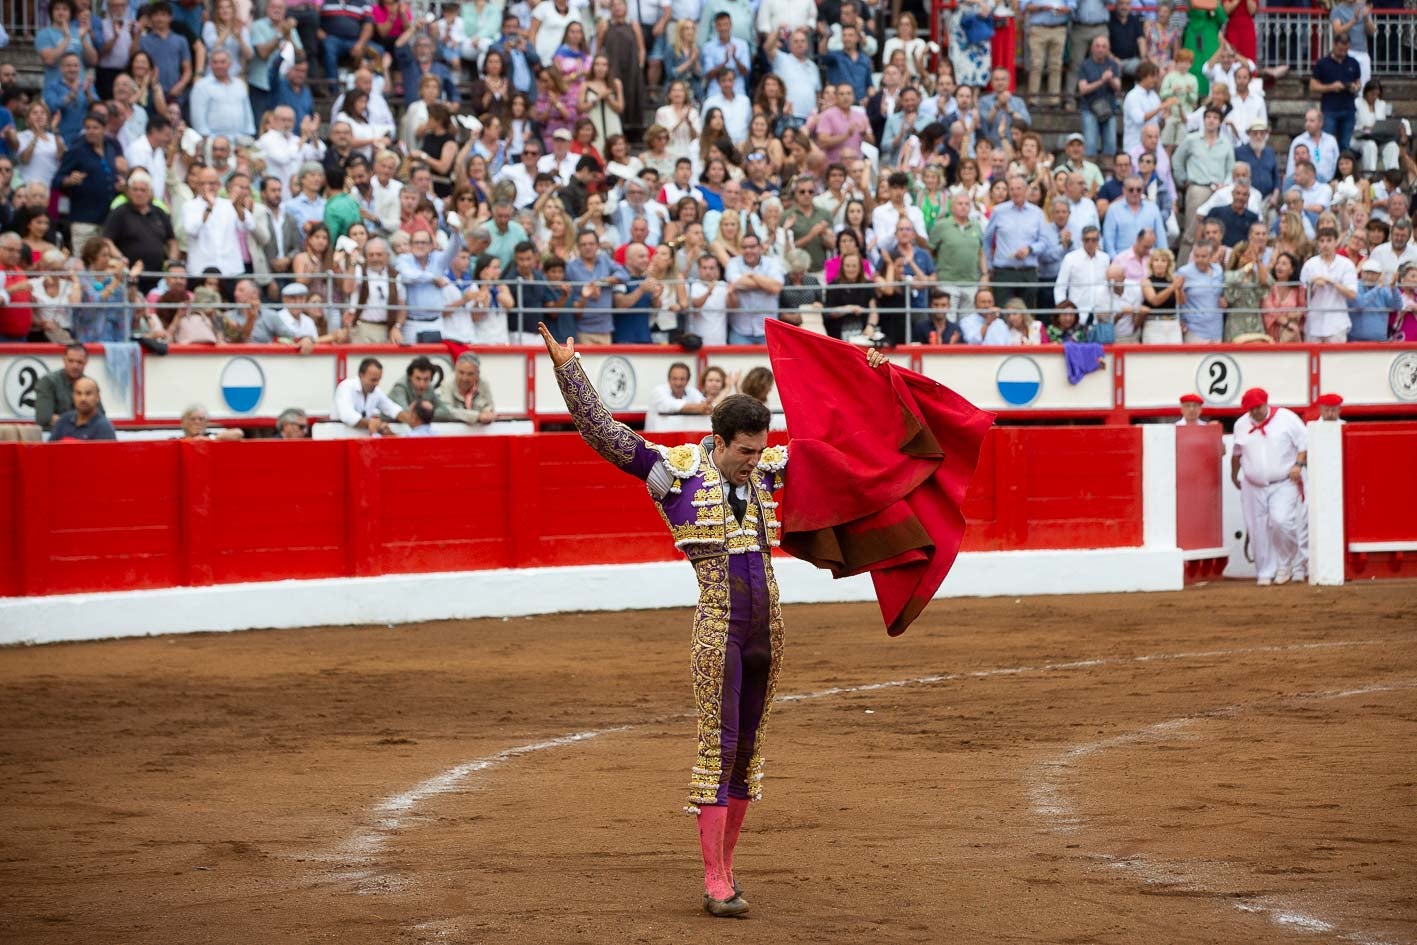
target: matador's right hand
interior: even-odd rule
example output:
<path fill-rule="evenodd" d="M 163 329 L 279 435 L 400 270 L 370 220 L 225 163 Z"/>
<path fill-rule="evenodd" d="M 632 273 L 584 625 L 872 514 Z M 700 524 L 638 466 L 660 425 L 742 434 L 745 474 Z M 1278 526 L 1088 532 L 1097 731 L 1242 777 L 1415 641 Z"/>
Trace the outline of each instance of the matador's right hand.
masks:
<path fill-rule="evenodd" d="M 538 330 L 545 343 L 554 366 L 558 368 L 571 360 L 575 355 L 573 338 L 568 337 L 564 344 L 559 344 L 543 322 L 538 322 Z"/>

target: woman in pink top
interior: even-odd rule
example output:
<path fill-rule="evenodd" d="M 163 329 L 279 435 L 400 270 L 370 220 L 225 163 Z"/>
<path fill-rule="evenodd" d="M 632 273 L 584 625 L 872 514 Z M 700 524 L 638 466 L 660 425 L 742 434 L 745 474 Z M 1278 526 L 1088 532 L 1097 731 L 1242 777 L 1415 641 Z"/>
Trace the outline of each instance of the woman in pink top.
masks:
<path fill-rule="evenodd" d="M 1402 302 L 1402 307 L 1391 316 L 1391 338 L 1403 342 L 1417 342 L 1417 263 L 1407 262 L 1399 269 L 1398 286 Z"/>

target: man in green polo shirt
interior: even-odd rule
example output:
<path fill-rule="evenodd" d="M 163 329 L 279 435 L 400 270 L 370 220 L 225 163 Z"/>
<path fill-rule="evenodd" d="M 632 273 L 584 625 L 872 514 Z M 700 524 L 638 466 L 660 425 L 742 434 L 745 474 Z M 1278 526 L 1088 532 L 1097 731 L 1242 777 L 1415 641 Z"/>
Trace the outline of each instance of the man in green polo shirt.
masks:
<path fill-rule="evenodd" d="M 345 189 L 346 169 L 338 164 L 333 164 L 325 169 L 328 196 L 324 209 L 323 220 L 330 234 L 331 247 L 356 223 L 361 221 L 362 217 L 358 200 Z"/>
<path fill-rule="evenodd" d="M 953 310 L 958 312 L 970 307 L 985 265 L 983 250 L 983 229 L 979 222 L 970 218 L 973 202 L 970 194 L 962 192 L 951 197 L 949 215 L 938 219 L 928 238 L 935 254 L 937 285 L 950 296 Z"/>
<path fill-rule="evenodd" d="M 785 210 L 783 224 L 792 232 L 795 247 L 806 251 L 810 258 L 810 272 L 821 273 L 827 254 L 833 247 L 833 216 L 815 204 L 816 182 L 810 175 L 798 175 L 793 184 L 793 203 Z"/>

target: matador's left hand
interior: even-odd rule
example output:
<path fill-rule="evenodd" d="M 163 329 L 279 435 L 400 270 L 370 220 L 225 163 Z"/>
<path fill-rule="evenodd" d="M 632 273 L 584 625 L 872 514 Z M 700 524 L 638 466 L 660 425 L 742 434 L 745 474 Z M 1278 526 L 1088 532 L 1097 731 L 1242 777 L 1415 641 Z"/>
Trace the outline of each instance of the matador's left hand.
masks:
<path fill-rule="evenodd" d="M 888 363 L 888 359 L 884 353 L 878 349 L 871 348 L 866 350 L 866 357 L 869 367 L 876 368 Z"/>

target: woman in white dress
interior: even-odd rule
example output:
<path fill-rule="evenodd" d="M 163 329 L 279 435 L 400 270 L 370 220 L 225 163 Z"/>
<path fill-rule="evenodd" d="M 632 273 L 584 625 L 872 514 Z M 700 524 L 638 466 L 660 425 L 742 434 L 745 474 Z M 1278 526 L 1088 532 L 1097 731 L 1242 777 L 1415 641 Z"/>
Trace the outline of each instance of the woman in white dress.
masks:
<path fill-rule="evenodd" d="M 533 8 L 531 16 L 530 39 L 542 65 L 550 65 L 561 42 L 566 29 L 570 22 L 581 20 L 581 12 L 578 5 L 568 0 L 543 0 Z"/>
<path fill-rule="evenodd" d="M 918 84 L 929 75 L 928 66 L 929 47 L 926 40 L 916 35 L 918 27 L 914 15 L 908 11 L 900 13 L 897 35 L 887 40 L 883 50 L 883 62 L 889 63 L 896 48 L 905 52 L 905 70 L 912 84 Z"/>
<path fill-rule="evenodd" d="M 50 186 L 64 152 L 64 143 L 52 129 L 50 111 L 42 101 L 33 101 L 27 113 L 27 129 L 19 134 L 16 164 L 22 183 L 38 182 Z"/>
<path fill-rule="evenodd" d="M 666 94 L 666 104 L 656 110 L 654 123 L 669 131 L 667 150 L 677 158 L 686 156 L 692 160 L 698 157 L 696 144 L 702 129 L 702 121 L 698 109 L 694 106 L 687 83 L 682 80 L 671 81 Z"/>

